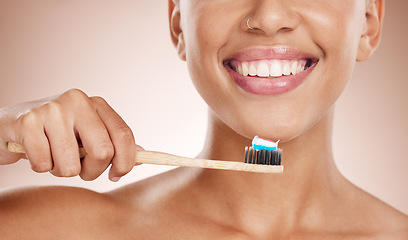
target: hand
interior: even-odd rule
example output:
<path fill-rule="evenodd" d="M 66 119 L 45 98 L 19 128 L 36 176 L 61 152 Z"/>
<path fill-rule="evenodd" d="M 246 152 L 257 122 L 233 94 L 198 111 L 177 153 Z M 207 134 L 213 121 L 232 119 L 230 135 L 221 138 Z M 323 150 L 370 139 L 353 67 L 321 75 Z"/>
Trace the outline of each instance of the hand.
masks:
<path fill-rule="evenodd" d="M 102 97 L 89 97 L 80 90 L 73 89 L 66 92 L 61 95 L 41 100 L 21 104 L 0 109 L 0 164 L 11 164 L 25 157 L 30 161 L 32 169 L 36 172 L 50 172 L 57 177 L 70 177 L 79 175 L 83 180 L 94 180 L 99 176 L 112 164 L 108 177 L 113 181 L 117 181 L 131 170 L 135 164 L 136 149 L 143 150 L 140 146 L 136 145 L 132 131 L 119 115 L 113 110 Z M 27 155 L 12 153 L 7 151 L 7 142 L 15 142 L 23 145 Z M 79 158 L 79 145 L 83 146 L 87 153 L 84 159 Z"/>

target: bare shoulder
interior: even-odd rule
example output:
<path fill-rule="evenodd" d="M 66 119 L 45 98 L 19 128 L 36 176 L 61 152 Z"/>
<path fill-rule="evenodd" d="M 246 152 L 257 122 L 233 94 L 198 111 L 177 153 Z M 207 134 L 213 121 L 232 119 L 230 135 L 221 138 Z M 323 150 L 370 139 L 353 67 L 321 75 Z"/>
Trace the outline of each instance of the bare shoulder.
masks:
<path fill-rule="evenodd" d="M 105 194 L 95 192 L 85 189 L 70 187 L 32 187 L 30 188 L 18 189 L 0 192 L 0 236 L 7 236 L 7 239 L 36 239 L 63 239 L 57 236 L 63 236 L 64 239 L 81 239 L 86 238 L 87 234 L 92 234 L 92 239 L 103 233 L 102 229 L 109 229 L 114 233 L 116 226 L 115 221 L 124 217 L 126 212 L 121 204 Z"/>
<path fill-rule="evenodd" d="M 133 183 L 113 191 L 105 193 L 99 193 L 85 189 L 70 187 L 42 187 L 19 189 L 4 192 L 0 192 L 0 236 L 4 236 L 8 239 L 133 239 L 155 239 L 150 236 L 155 235 L 160 240 L 164 231 L 169 232 L 178 231 L 186 226 L 184 220 L 182 226 L 180 220 L 185 214 L 179 213 L 181 200 L 175 197 L 181 191 L 180 186 L 184 185 L 178 174 L 172 171 L 138 182 Z M 176 222 L 180 223 L 179 228 L 172 228 Z M 161 232 L 156 230 L 161 228 Z"/>
<path fill-rule="evenodd" d="M 384 239 L 394 239 L 399 240 L 399 239 L 403 240 L 408 239 L 408 216 L 394 208 L 385 203 L 381 202 L 380 205 L 383 205 L 378 209 L 379 215 L 378 213 L 377 217 L 382 225 L 383 223 L 383 233 Z"/>
<path fill-rule="evenodd" d="M 408 216 L 386 204 L 382 202 L 383 206 L 377 209 L 378 213 L 376 217 L 382 229 L 380 236 L 383 236 L 383 239 L 392 239 L 399 240 L 399 239 L 403 240 L 408 239 Z"/>
<path fill-rule="evenodd" d="M 222 224 L 211 219 L 208 215 L 209 210 L 207 205 L 203 203 L 202 194 L 197 183 L 197 177 L 201 169 L 185 168 L 177 168 L 177 169 L 160 174 L 115 190 L 109 193 L 113 197 L 119 199 L 127 205 L 132 206 L 133 217 L 127 221 L 128 228 L 138 233 L 138 239 L 168 239 L 168 236 L 172 236 L 172 239 L 193 239 L 205 239 L 209 239 L 224 228 Z M 216 239 L 226 239 L 221 237 Z"/>
<path fill-rule="evenodd" d="M 353 224 L 361 229 L 365 229 L 377 236 L 378 239 L 408 239 L 408 216 L 383 201 L 368 193 L 360 189 L 359 189 L 350 195 L 351 205 L 353 220 L 352 219 Z"/>

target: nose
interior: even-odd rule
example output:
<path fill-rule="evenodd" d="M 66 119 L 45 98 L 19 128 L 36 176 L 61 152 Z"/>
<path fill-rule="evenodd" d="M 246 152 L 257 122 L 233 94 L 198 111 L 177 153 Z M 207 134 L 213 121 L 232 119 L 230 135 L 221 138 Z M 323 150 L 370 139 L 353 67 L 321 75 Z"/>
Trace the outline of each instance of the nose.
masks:
<path fill-rule="evenodd" d="M 277 33 L 291 31 L 295 29 L 300 25 L 301 21 L 300 17 L 295 11 L 291 0 L 253 0 L 255 4 L 254 6 L 254 10 L 250 16 L 249 20 L 245 18 L 247 29 L 245 30 L 252 32 L 262 33 L 269 36 L 277 34 Z"/>

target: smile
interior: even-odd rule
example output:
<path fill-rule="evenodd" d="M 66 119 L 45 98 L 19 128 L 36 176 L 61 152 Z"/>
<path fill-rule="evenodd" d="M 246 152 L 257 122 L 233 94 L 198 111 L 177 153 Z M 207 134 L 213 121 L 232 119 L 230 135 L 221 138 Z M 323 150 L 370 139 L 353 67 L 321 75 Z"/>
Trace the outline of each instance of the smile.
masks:
<path fill-rule="evenodd" d="M 312 59 L 306 60 L 265 60 L 249 62 L 241 62 L 237 60 L 233 60 L 229 62 L 230 67 L 239 74 L 243 76 L 249 76 L 266 77 L 264 78 L 273 77 L 278 77 L 292 75 L 296 75 L 299 73 L 304 71 L 309 68 L 312 64 Z"/>
<path fill-rule="evenodd" d="M 306 78 L 313 70 L 318 63 L 318 58 L 295 50 L 283 47 L 276 47 L 269 49 L 252 49 L 240 52 L 223 61 L 224 66 L 235 83 L 244 90 L 250 93 L 258 95 L 276 95 L 285 93 L 293 90 L 303 83 Z"/>

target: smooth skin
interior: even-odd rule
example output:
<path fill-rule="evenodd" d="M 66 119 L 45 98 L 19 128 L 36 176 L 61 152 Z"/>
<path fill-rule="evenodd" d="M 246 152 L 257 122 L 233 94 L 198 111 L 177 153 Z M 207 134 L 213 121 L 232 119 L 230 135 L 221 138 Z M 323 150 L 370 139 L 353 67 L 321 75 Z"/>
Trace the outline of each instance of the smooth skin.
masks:
<path fill-rule="evenodd" d="M 340 174 L 334 163 L 331 144 L 334 104 L 349 80 L 356 61 L 367 60 L 374 51 L 380 39 L 385 0 L 317 0 L 313 1 L 287 0 L 169 0 L 169 11 L 171 36 L 181 59 L 186 61 L 195 86 L 209 106 L 209 123 L 206 143 L 199 157 L 213 159 L 242 159 L 242 149 L 250 143 L 252 136 L 262 133 L 264 138 L 281 139 L 280 146 L 284 151 L 285 172 L 281 174 L 262 174 L 188 168 L 179 168 L 107 193 L 96 193 L 88 190 L 68 187 L 51 187 L 9 190 L 0 194 L 0 236 L 10 239 L 408 239 L 408 217 L 353 185 Z M 80 175 L 85 181 L 98 177 L 111 163 L 110 178 L 116 180 L 131 170 L 134 164 L 132 157 L 137 149 L 132 133 L 125 123 L 103 99 L 90 97 L 78 90 L 71 90 L 58 97 L 1 109 L 0 114 L 0 164 L 11 164 L 23 156 L 6 152 L 6 141 L 22 143 L 35 172 L 51 171 L 55 176 L 69 176 Z M 239 50 L 260 47 L 265 47 L 284 46 L 308 52 L 319 58 L 317 66 L 302 84 L 292 91 L 275 96 L 259 96 L 243 91 L 231 79 L 223 65 L 224 60 Z M 77 138 L 90 154 L 81 163 L 77 155 Z M 246 20 L 250 17 L 253 30 L 246 28 Z"/>

